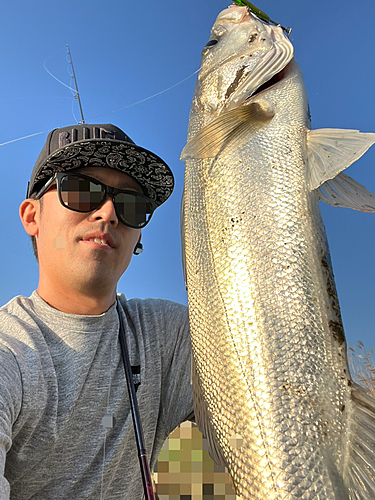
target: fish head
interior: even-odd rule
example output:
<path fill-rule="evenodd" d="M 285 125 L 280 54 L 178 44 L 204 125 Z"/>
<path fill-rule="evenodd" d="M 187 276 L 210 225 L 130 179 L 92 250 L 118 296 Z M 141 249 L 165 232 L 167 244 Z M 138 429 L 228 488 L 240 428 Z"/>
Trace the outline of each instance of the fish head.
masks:
<path fill-rule="evenodd" d="M 232 5 L 219 14 L 212 28 L 210 39 L 202 51 L 201 65 L 196 86 L 193 102 L 196 112 L 206 113 L 214 118 L 221 112 L 241 105 L 262 86 L 285 68 L 294 56 L 294 49 L 292 44 L 284 33 L 282 26 L 272 26 L 262 21 L 245 7 Z"/>

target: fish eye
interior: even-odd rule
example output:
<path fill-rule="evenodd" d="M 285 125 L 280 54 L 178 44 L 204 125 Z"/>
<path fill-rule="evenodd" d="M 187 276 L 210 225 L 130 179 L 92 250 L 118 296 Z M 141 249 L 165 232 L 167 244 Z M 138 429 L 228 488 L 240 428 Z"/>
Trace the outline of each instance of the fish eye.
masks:
<path fill-rule="evenodd" d="M 214 39 L 213 39 L 208 42 L 207 43 L 205 46 L 206 47 L 212 46 L 218 43 L 218 40 Z"/>

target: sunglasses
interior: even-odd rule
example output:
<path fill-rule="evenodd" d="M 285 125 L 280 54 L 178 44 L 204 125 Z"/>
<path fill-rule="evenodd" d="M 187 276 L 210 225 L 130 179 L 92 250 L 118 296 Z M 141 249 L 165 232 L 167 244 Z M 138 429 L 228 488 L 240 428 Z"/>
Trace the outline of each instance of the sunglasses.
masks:
<path fill-rule="evenodd" d="M 143 228 L 148 224 L 157 205 L 150 199 L 141 193 L 134 191 L 117 189 L 106 185 L 96 179 L 90 177 L 82 174 L 58 172 L 54 177 L 50 178 L 40 191 L 36 194 L 35 199 L 39 199 L 56 179 L 58 196 L 60 203 L 66 208 L 76 212 L 87 213 L 96 210 L 107 197 L 111 197 L 114 205 L 116 214 L 119 220 L 125 225 L 129 227 L 138 229 Z"/>

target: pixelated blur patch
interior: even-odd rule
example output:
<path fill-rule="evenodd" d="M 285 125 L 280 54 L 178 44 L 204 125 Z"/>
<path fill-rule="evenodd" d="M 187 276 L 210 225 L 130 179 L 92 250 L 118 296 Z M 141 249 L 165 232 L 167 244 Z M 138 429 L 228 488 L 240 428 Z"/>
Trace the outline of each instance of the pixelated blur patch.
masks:
<path fill-rule="evenodd" d="M 111 415 L 104 415 L 101 422 L 103 426 L 103 427 L 108 428 L 113 428 L 115 423 L 115 420 L 113 416 Z"/>
<path fill-rule="evenodd" d="M 156 500 L 240 500 L 233 490 L 227 469 L 221 466 L 217 466 L 210 457 L 208 451 L 208 442 L 203 437 L 195 423 L 186 421 L 173 431 L 163 445 L 154 470 L 153 476 Z M 242 436 L 233 434 L 230 439 L 233 447 L 239 448 L 242 444 Z"/>
<path fill-rule="evenodd" d="M 243 443 L 243 439 L 241 435 L 237 434 L 232 434 L 234 435 L 230 436 L 229 441 L 230 446 L 235 449 L 240 449 Z"/>
<path fill-rule="evenodd" d="M 58 250 L 61 250 L 65 248 L 66 246 L 66 239 L 63 237 L 59 236 L 55 238 L 54 238 L 52 242 L 53 247 Z"/>

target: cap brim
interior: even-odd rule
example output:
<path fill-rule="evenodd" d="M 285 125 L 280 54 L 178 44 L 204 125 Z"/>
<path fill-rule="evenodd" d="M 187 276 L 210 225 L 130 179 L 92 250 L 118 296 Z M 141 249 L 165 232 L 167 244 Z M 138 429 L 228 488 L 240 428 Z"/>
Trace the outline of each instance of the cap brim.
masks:
<path fill-rule="evenodd" d="M 37 167 L 35 178 L 30 181 L 31 190 L 35 193 L 36 187 L 56 173 L 87 166 L 113 168 L 123 172 L 136 180 L 144 190 L 145 194 L 159 206 L 167 200 L 172 193 L 174 186 L 174 178 L 172 172 L 166 163 L 159 157 L 148 150 L 134 144 L 118 140 L 102 139 L 92 139 L 70 144 L 58 149 L 48 156 L 47 160 Z"/>

